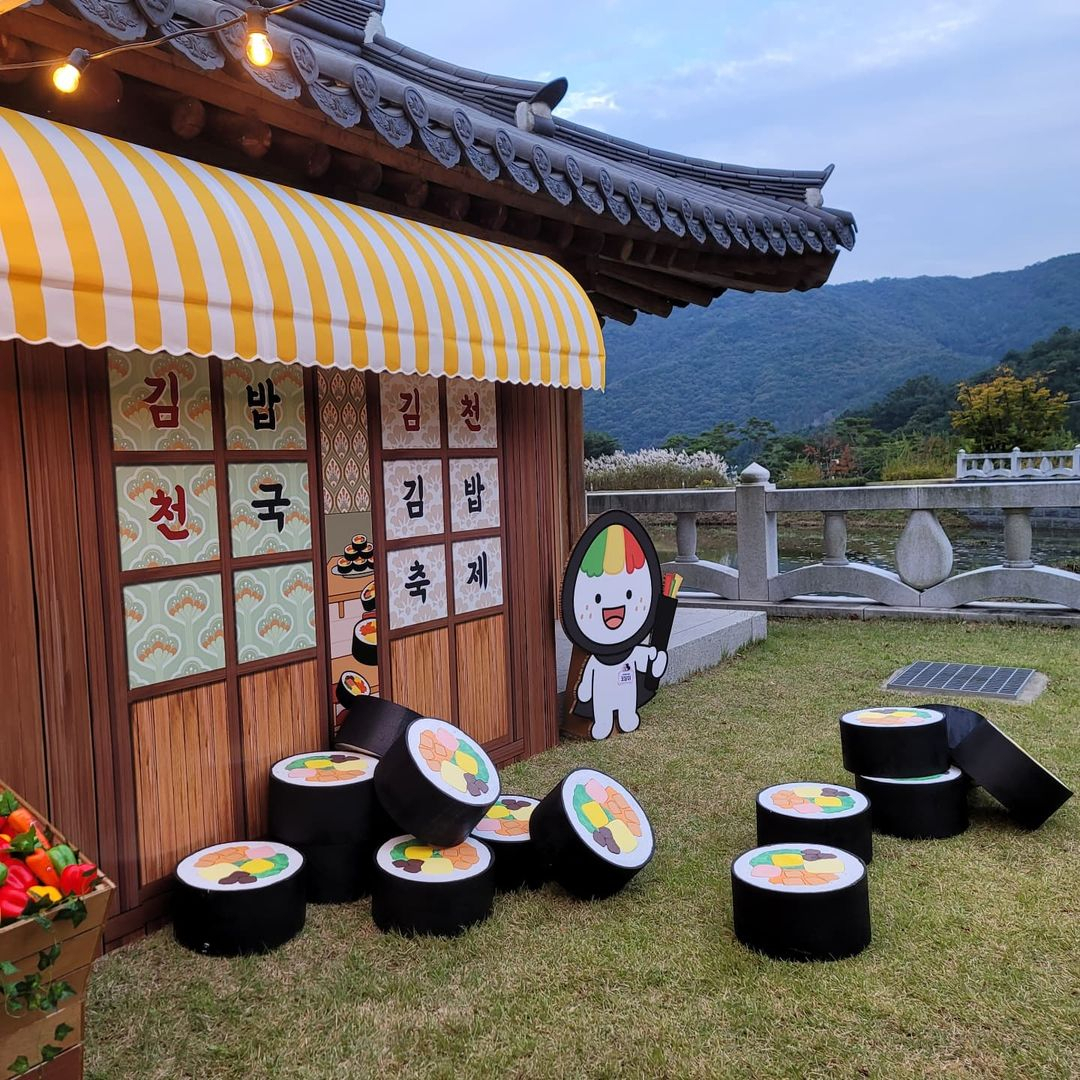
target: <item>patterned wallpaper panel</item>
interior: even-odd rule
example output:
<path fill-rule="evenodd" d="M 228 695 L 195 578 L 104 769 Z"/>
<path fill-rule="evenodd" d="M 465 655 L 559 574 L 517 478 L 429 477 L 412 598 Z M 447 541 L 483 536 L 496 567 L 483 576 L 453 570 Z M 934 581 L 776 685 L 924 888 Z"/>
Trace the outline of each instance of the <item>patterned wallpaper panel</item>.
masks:
<path fill-rule="evenodd" d="M 447 584 L 444 546 L 440 544 L 390 551 L 386 556 L 390 626 L 395 629 L 444 618 L 447 614 Z"/>
<path fill-rule="evenodd" d="M 226 445 L 229 450 L 269 450 L 290 451 L 306 449 L 306 418 L 304 398 L 303 370 L 299 365 L 271 364 L 238 360 L 222 361 L 223 390 L 225 403 Z"/>
<path fill-rule="evenodd" d="M 436 535 L 444 531 L 444 517 L 442 463 L 439 459 L 423 460 L 387 460 L 383 464 L 386 539 L 391 540 Z"/>
<path fill-rule="evenodd" d="M 488 538 L 455 542 L 452 547 L 454 607 L 459 614 L 501 605 L 503 601 L 503 576 L 501 542 L 499 537 Z"/>
<path fill-rule="evenodd" d="M 451 448 L 496 448 L 498 444 L 495 386 L 490 383 L 450 378 L 447 382 L 447 403 L 448 443 Z"/>
<path fill-rule="evenodd" d="M 441 445 L 441 429 L 439 411 L 439 381 L 433 377 L 401 374 L 380 375 L 379 385 L 380 395 L 381 438 L 383 448 L 389 450 L 425 448 L 431 450 Z"/>
<path fill-rule="evenodd" d="M 110 349 L 107 354 L 114 448 L 121 451 L 212 450 L 213 440 L 208 361 L 191 356 L 175 357 L 165 354 L 124 353 Z"/>
<path fill-rule="evenodd" d="M 314 585 L 312 563 L 304 562 L 273 567 L 236 571 L 234 577 L 238 661 L 242 663 L 314 647 L 316 643 Z"/>
<path fill-rule="evenodd" d="M 230 516 L 233 557 L 243 557 L 311 548 L 311 515 L 308 466 L 303 463 L 263 463 L 229 464 Z"/>
<path fill-rule="evenodd" d="M 371 486 L 364 372 L 335 370 L 317 372 L 317 386 L 323 478 L 323 512 L 328 515 L 370 511 L 371 506 Z"/>
<path fill-rule="evenodd" d="M 500 504 L 498 459 L 492 457 L 482 458 L 453 459 L 450 463 L 450 486 L 449 497 L 453 531 L 458 532 L 471 531 L 498 527 L 500 523 Z"/>
<path fill-rule="evenodd" d="M 135 688 L 222 668 L 225 660 L 221 581 L 217 574 L 178 580 L 129 586 L 122 591 L 128 655 L 129 686 Z"/>
<path fill-rule="evenodd" d="M 149 465 L 116 467 L 118 531 L 122 570 L 128 570 L 215 560 L 220 556 L 217 513 L 217 492 L 214 466 L 197 465 Z"/>

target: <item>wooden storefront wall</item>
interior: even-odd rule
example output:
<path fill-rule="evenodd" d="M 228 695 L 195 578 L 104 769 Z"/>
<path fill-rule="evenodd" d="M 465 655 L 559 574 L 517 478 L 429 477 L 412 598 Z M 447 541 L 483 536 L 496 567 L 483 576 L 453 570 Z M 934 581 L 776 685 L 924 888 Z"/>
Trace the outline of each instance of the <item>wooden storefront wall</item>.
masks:
<path fill-rule="evenodd" d="M 118 943 L 166 913 L 168 877 L 177 858 L 197 846 L 236 835 L 258 835 L 265 826 L 265 775 L 270 762 L 289 753 L 325 744 L 331 720 L 329 665 L 321 616 L 317 648 L 237 666 L 234 645 L 224 671 L 129 691 L 120 595 L 124 582 L 143 579 L 121 572 L 115 541 L 116 494 L 105 357 L 80 349 L 0 343 L 0 489 L 6 514 L 0 548 L 7 569 L 6 618 L 0 631 L 0 675 L 10 703 L 0 773 L 98 858 L 120 883 L 120 907 L 108 926 L 107 941 Z M 503 761 L 537 752 L 557 742 L 554 634 L 557 585 L 568 547 L 585 511 L 579 469 L 567 468 L 580 452 L 580 394 L 543 388 L 499 387 L 501 484 L 504 493 L 501 533 L 507 570 L 501 611 L 434 629 L 433 635 L 455 633 L 456 689 L 461 722 Z M 438 715 L 453 715 L 455 704 L 435 665 L 450 645 L 413 635 L 380 647 L 381 677 L 388 686 L 428 685 L 431 699 L 411 701 Z M 307 403 L 312 549 L 288 557 L 313 561 L 317 614 L 326 610 L 323 576 L 326 556 L 319 533 L 318 414 L 308 376 Z M 226 499 L 219 499 L 222 577 L 230 576 Z M 381 511 L 373 529 L 378 551 L 386 551 Z M 218 443 L 212 457 L 220 469 L 228 456 Z M 507 672 L 506 681 L 491 678 L 493 665 Z M 380 622 L 386 626 L 383 598 L 379 598 Z"/>

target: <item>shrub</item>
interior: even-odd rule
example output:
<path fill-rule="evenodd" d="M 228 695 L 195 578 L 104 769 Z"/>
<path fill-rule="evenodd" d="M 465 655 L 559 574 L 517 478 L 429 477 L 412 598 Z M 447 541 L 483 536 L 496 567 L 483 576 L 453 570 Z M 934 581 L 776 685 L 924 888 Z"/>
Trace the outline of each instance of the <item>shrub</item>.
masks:
<path fill-rule="evenodd" d="M 886 481 L 939 479 L 952 478 L 955 467 L 955 454 L 948 440 L 932 435 L 917 441 L 909 439 L 899 439 L 886 446 L 881 472 L 882 479 Z"/>
<path fill-rule="evenodd" d="M 629 453 L 621 451 L 585 461 L 585 479 L 588 490 L 651 490 L 673 488 L 713 487 L 728 486 L 733 483 L 732 471 L 721 456 L 707 451 L 690 452 L 667 449 L 647 449 Z"/>

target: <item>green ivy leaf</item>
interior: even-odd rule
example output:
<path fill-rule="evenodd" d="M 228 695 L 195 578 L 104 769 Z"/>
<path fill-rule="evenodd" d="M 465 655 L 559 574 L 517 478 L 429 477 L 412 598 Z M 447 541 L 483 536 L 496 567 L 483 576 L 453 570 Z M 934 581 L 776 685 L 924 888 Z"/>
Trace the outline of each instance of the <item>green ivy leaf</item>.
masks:
<path fill-rule="evenodd" d="M 0 974 L 9 976 L 17 973 L 18 969 L 16 965 L 12 962 L 7 960 L 0 960 Z"/>
<path fill-rule="evenodd" d="M 10 840 L 10 848 L 12 852 L 23 855 L 27 855 L 33 852 L 40 844 L 35 831 L 32 829 L 16 835 Z"/>
<path fill-rule="evenodd" d="M 35 911 L 28 916 L 41 928 L 47 931 L 52 931 L 52 921 L 39 911 Z"/>
<path fill-rule="evenodd" d="M 9 1071 L 17 1075 L 22 1075 L 29 1071 L 30 1063 L 25 1055 L 21 1055 L 12 1062 L 7 1067 Z"/>
<path fill-rule="evenodd" d="M 43 971 L 54 964 L 59 957 L 61 952 L 61 944 L 55 943 L 49 947 L 40 951 L 38 958 L 38 970 Z"/>
<path fill-rule="evenodd" d="M 87 918 L 87 910 L 84 902 L 80 899 L 71 896 L 61 907 L 57 909 L 54 916 L 55 920 L 71 920 L 73 927 L 77 927 Z"/>
<path fill-rule="evenodd" d="M 61 1023 L 55 1028 L 54 1037 L 57 1041 L 62 1041 L 75 1030 L 72 1026 L 65 1023 Z"/>
<path fill-rule="evenodd" d="M 5 789 L 0 795 L 0 816 L 7 816 L 19 808 L 19 803 L 11 791 Z"/>
<path fill-rule="evenodd" d="M 50 1062 L 62 1052 L 62 1048 L 58 1046 L 50 1044 L 46 1044 L 41 1047 L 42 1058 L 44 1062 Z"/>

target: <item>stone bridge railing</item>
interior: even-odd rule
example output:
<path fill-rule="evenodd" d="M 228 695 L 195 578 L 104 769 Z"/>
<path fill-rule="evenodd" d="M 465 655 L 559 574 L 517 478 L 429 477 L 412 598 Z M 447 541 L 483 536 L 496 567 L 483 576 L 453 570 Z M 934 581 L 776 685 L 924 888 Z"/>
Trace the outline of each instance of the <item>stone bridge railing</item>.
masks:
<path fill-rule="evenodd" d="M 680 572 L 686 587 L 753 604 L 778 604 L 796 597 L 828 600 L 837 596 L 864 598 L 885 606 L 945 610 L 983 600 L 1003 598 L 1037 601 L 1080 611 L 1080 574 L 1035 564 L 1032 559 L 1031 510 L 1046 507 L 1080 507 L 1080 483 L 1069 481 L 1008 482 L 777 490 L 764 467 L 750 465 L 735 488 L 715 489 L 589 493 L 589 514 L 617 508 L 636 514 L 675 515 L 678 558 L 664 568 Z M 943 510 L 1003 509 L 1005 556 L 1003 563 L 953 575 L 953 549 L 936 513 Z M 848 560 L 846 514 L 857 511 L 906 511 L 908 518 L 895 550 L 895 571 Z M 777 542 L 777 518 L 780 513 L 822 513 L 822 559 L 814 564 L 780 573 Z M 697 554 L 697 515 L 722 512 L 735 513 L 738 569 L 700 559 Z"/>
<path fill-rule="evenodd" d="M 1018 448 L 1002 453 L 968 453 L 962 449 L 958 452 L 956 462 L 956 480 L 1006 479 L 1080 479 L 1080 445 L 1068 450 L 1023 452 Z"/>

